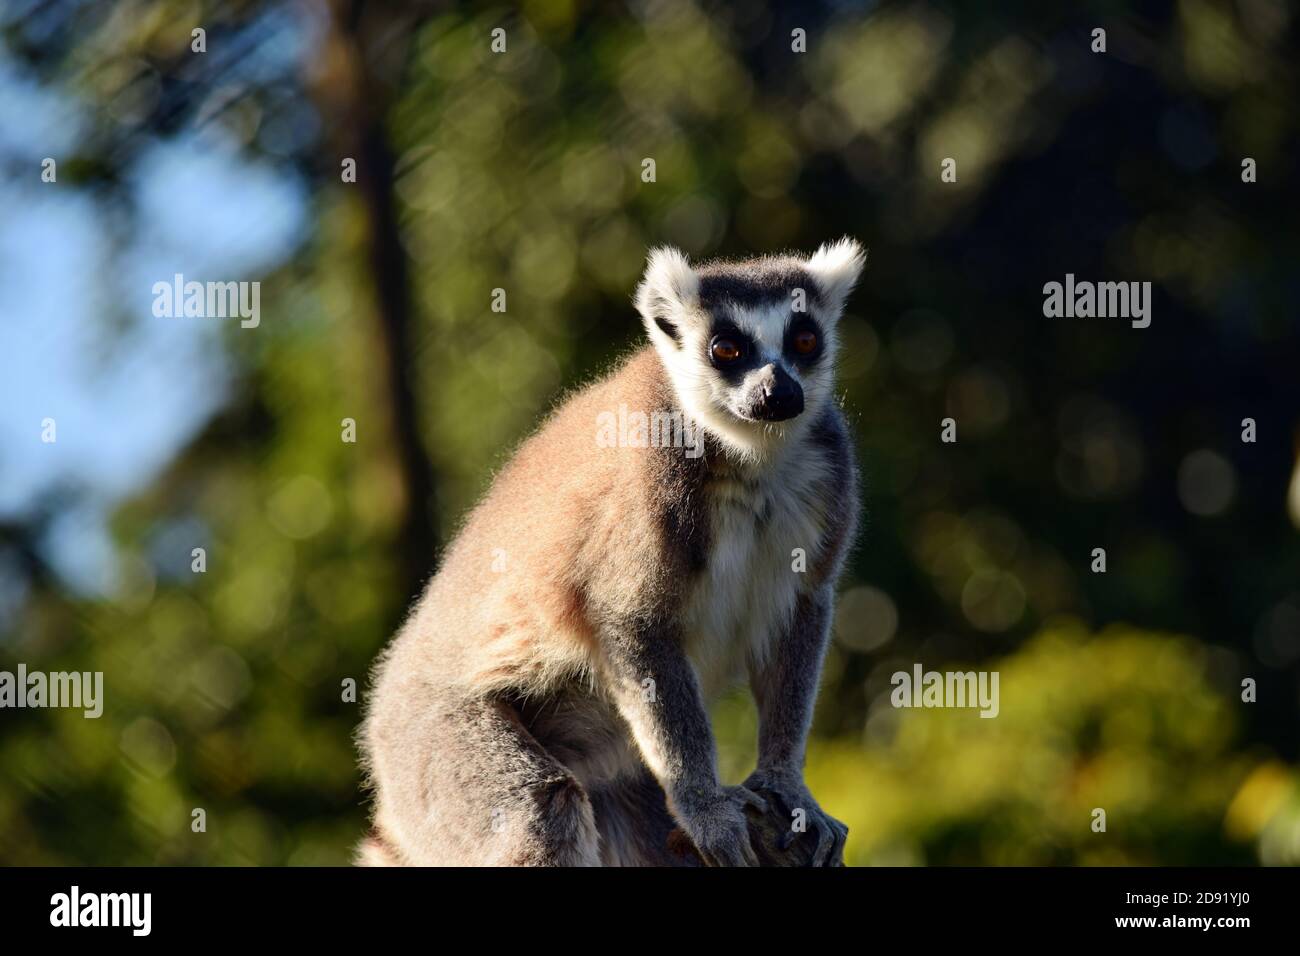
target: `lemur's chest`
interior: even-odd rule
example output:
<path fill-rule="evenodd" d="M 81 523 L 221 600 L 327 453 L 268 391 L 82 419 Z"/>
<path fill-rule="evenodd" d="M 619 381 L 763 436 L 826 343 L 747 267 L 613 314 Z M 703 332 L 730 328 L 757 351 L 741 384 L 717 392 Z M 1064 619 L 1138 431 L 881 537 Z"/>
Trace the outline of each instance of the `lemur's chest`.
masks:
<path fill-rule="evenodd" d="M 748 661 L 764 661 L 791 622 L 798 595 L 807 587 L 807 570 L 822 547 L 826 516 L 824 488 L 818 486 L 819 464 L 813 459 L 800 468 L 786 466 L 753 481 L 730 477 L 709 484 L 709 542 L 705 565 L 693 583 L 686 611 L 687 648 L 707 696 L 714 696 L 741 677 Z"/>

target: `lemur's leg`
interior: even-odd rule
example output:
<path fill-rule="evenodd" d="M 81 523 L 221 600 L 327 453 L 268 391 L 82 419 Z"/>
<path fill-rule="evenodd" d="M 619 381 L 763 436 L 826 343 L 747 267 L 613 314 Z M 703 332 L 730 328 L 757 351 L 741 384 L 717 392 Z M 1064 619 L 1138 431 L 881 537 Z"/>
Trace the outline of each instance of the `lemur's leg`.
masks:
<path fill-rule="evenodd" d="M 376 857 L 375 841 L 387 844 L 402 862 L 419 865 L 599 865 L 598 836 L 590 803 L 581 784 L 526 730 L 512 706 L 499 700 L 429 700 L 423 710 L 378 716 L 370 732 L 378 804 L 376 820 L 381 837 L 362 847 L 362 856 Z"/>
<path fill-rule="evenodd" d="M 589 792 L 601 838 L 601 856 L 604 866 L 675 866 L 698 865 L 698 856 L 671 852 L 668 835 L 678 826 L 668 809 L 663 789 L 650 772 L 646 770 L 638 774 L 592 788 Z"/>
<path fill-rule="evenodd" d="M 833 613 L 833 592 L 828 583 L 814 592 L 799 596 L 793 620 L 764 666 L 751 671 L 751 684 L 759 715 L 759 751 L 757 768 L 744 785 L 768 798 L 773 810 L 787 829 L 777 847 L 785 851 L 805 831 L 816 841 L 810 857 L 812 866 L 843 866 L 842 855 L 849 828 L 822 810 L 806 787 L 803 777 L 806 743 L 811 724 L 819 677 L 828 641 Z M 796 819 L 803 822 L 805 829 L 797 830 L 791 826 Z M 790 859 L 801 859 L 803 854 L 793 854 Z"/>
<path fill-rule="evenodd" d="M 664 791 L 671 812 L 707 864 L 731 866 L 758 865 L 759 859 L 751 846 L 746 807 L 767 811 L 766 800 L 743 786 L 724 786 L 719 781 L 713 735 L 695 672 L 673 627 L 653 619 L 621 621 L 608 627 L 603 644 L 603 668 L 612 701 L 627 724 L 644 761 Z"/>

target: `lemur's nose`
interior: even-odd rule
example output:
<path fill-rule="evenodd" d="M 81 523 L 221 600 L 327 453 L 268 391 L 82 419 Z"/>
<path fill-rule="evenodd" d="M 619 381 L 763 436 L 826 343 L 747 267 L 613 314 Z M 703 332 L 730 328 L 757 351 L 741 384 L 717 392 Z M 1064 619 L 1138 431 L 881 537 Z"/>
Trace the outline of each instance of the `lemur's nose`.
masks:
<path fill-rule="evenodd" d="M 790 419 L 800 414 L 804 407 L 804 398 L 801 386 L 785 370 L 780 364 L 772 363 L 762 370 L 758 386 L 755 390 L 754 417 L 766 421 L 781 421 Z"/>

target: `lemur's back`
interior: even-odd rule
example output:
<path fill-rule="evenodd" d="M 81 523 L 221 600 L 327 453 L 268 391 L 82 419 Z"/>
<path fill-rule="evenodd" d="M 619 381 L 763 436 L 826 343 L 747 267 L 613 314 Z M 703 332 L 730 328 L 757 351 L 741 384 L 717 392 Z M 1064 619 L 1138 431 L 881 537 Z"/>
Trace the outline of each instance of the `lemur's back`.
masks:
<path fill-rule="evenodd" d="M 428 704 L 458 707 L 466 700 L 495 696 L 518 716 L 521 730 L 538 739 L 593 800 L 616 799 L 619 785 L 644 788 L 639 800 L 658 805 L 665 833 L 669 825 L 662 792 L 645 770 L 618 712 L 590 677 L 598 664 L 600 619 L 647 614 L 669 597 L 667 588 L 682 585 L 681 571 L 653 570 L 662 560 L 664 537 L 680 530 L 663 524 L 665 489 L 695 470 L 683 449 L 613 445 L 592 456 L 600 414 L 620 409 L 666 409 L 671 403 L 662 366 L 652 348 L 643 348 L 606 377 L 571 396 L 515 454 L 466 521 L 422 599 L 378 667 L 375 699 L 413 701 L 412 712 Z M 368 715 L 364 745 L 374 776 L 383 776 L 382 766 L 403 758 L 388 721 L 418 720 L 414 713 L 396 716 L 391 708 Z M 379 793 L 376 836 L 362 849 L 366 863 L 407 862 L 399 848 L 404 841 L 385 827 L 384 795 Z M 449 863 L 484 862 L 473 853 L 446 852 L 460 842 L 445 833 L 442 844 L 423 861 Z M 688 536 L 676 537 L 683 550 Z"/>
<path fill-rule="evenodd" d="M 624 612 L 635 615 L 658 599 L 645 589 L 653 586 L 668 530 L 662 525 L 664 481 L 682 480 L 698 468 L 677 448 L 608 447 L 594 454 L 599 416 L 607 410 L 669 408 L 671 401 L 655 351 L 647 346 L 605 377 L 573 395 L 522 445 L 469 516 L 392 653 L 410 655 L 419 670 L 449 683 L 533 695 L 587 673 L 598 650 L 593 616 Z"/>

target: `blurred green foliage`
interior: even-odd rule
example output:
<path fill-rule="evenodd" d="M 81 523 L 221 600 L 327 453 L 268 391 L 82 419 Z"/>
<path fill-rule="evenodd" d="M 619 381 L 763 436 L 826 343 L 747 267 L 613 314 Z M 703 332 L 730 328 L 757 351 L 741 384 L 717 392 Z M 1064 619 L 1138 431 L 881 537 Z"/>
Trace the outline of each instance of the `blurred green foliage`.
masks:
<path fill-rule="evenodd" d="M 380 125 L 395 158 L 394 198 L 414 305 L 407 366 L 442 527 L 452 530 L 514 445 L 566 388 L 580 386 L 640 339 L 629 298 L 649 246 L 670 241 L 696 256 L 804 248 L 849 231 L 872 247 L 870 269 L 845 321 L 842 380 L 869 487 L 864 541 L 847 575 L 807 775 L 823 806 L 850 825 L 851 864 L 1300 863 L 1300 782 L 1294 769 L 1296 661 L 1286 637 L 1258 623 L 1293 596 L 1300 558 L 1283 506 L 1294 417 L 1273 392 L 1297 338 L 1282 276 L 1295 257 L 1294 225 L 1277 214 L 1296 190 L 1278 177 L 1241 198 L 1236 156 L 1281 169 L 1298 130 L 1280 92 L 1294 76 L 1292 23 L 1262 3 L 1234 16 L 1192 1 L 1139 20 L 1102 5 L 1089 17 L 1018 5 L 1018 16 L 929 2 L 777 13 L 749 3 L 725 11 L 676 2 L 615 11 L 546 2 L 469 14 L 411 8 L 359 46 L 392 88 Z M 322 134 L 291 157 L 312 187 L 314 230 L 297 254 L 264 280 L 262 327 L 224 336 L 237 384 L 219 416 L 113 516 L 117 579 L 109 595 L 75 594 L 54 575 L 32 574 L 0 666 L 105 671 L 108 707 L 99 721 L 66 711 L 5 712 L 0 740 L 0 860 L 6 863 L 330 864 L 347 862 L 366 821 L 353 741 L 368 667 L 410 599 L 394 544 L 410 511 L 377 344 L 373 223 Z M 29 52 L 56 83 L 93 103 L 115 103 L 137 62 L 159 71 L 186 52 L 171 25 L 196 19 L 249 30 L 259 7 L 141 2 L 137 19 L 78 13 L 68 49 Z M 1065 272 L 1163 281 L 1153 334 L 1042 322 L 1038 287 Z M 888 675 L 917 661 L 932 669 L 999 670 L 1002 712 L 990 721 L 969 710 L 893 710 Z M 1229 459 L 1238 491 L 1226 514 L 1189 518 L 1173 478 L 1185 453 L 1209 445 Z M 206 119 L 256 160 L 273 97 L 254 81 Z M 753 765 L 754 708 L 740 693 L 718 706 L 719 749 L 727 778 L 739 781 Z M 303 71 L 329 74 L 347 60 L 320 22 Z M 1235 420 L 1256 409 L 1270 437 L 1256 458 L 1237 444 Z M 1109 66 L 1089 60 L 1087 24 L 1106 19 L 1117 55 Z M 1242 676 L 1273 677 L 1262 721 L 1239 701 Z M 1182 163 L 1188 124 L 1211 137 L 1215 155 L 1192 169 Z M 959 446 L 938 444 L 938 421 L 951 413 L 962 423 Z M 318 105 L 325 131 L 339 126 L 325 75 Z M 1107 576 L 1087 571 L 1097 541 L 1112 551 Z M 959 185 L 944 188 L 938 162 L 960 156 Z M 489 30 L 509 26 L 509 54 L 490 53 Z M 790 55 L 790 28 L 809 28 L 809 53 Z M 207 548 L 207 573 L 190 573 L 192 546 Z M 492 289 L 507 290 L 507 313 L 489 311 Z M 357 420 L 357 444 L 339 441 L 345 417 Z M 206 810 L 207 832 L 191 832 L 192 809 Z M 342 700 L 346 680 L 360 683 L 360 704 Z M 1107 811 L 1106 833 L 1091 830 L 1095 807 Z M 645 157 L 656 160 L 656 182 L 640 180 Z M 138 126 L 110 110 L 98 123 Z"/>
<path fill-rule="evenodd" d="M 807 779 L 820 800 L 851 827 L 848 864 L 1054 865 L 1239 865 L 1252 860 L 1250 841 L 1272 820 L 1280 831 L 1268 837 L 1267 852 L 1274 862 L 1295 861 L 1295 816 L 1300 790 L 1285 768 L 1239 749 L 1235 705 L 1214 691 L 1206 677 L 1207 655 L 1190 640 L 1117 626 L 1093 636 L 1076 624 L 1064 623 L 1033 638 L 1012 657 L 983 663 L 1000 674 L 1001 712 L 987 721 L 974 710 L 940 709 L 899 711 L 878 699 L 859 739 L 822 740 L 810 753 Z M 729 770 L 739 775 L 753 758 L 754 708 L 734 697 L 723 711 Z M 1096 808 L 1106 810 L 1105 833 L 1091 829 Z M 970 670 L 959 662 L 945 662 L 946 669 Z"/>

